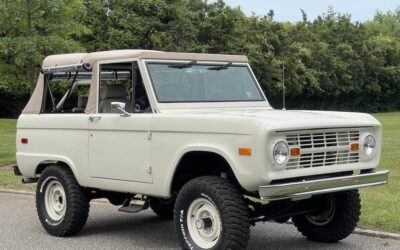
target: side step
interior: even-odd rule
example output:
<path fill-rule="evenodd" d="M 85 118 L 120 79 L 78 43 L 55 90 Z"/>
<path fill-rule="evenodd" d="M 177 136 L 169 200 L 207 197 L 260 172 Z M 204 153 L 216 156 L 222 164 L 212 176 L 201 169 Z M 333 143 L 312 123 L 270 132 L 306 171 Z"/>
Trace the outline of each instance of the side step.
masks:
<path fill-rule="evenodd" d="M 148 199 L 145 200 L 143 204 L 131 204 L 131 197 L 127 197 L 122 207 L 118 209 L 118 211 L 130 213 L 134 213 L 141 212 L 139 211 L 145 210 L 149 207 L 149 203 Z"/>

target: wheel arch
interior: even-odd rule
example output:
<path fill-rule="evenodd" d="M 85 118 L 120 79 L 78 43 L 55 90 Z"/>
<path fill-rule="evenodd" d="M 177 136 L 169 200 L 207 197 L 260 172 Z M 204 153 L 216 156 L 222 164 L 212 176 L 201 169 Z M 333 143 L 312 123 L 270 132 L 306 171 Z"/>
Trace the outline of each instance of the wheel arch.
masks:
<path fill-rule="evenodd" d="M 60 167 L 67 168 L 71 170 L 74 176 L 80 185 L 79 177 L 78 179 L 79 175 L 77 173 L 76 168 L 72 161 L 69 159 L 64 157 L 54 156 L 47 156 L 45 160 L 41 159 L 38 163 L 34 164 L 36 165 L 34 169 L 34 176 L 37 177 L 48 167 L 52 165 L 56 165 Z"/>
<path fill-rule="evenodd" d="M 35 170 L 35 176 L 41 175 L 43 171 L 48 167 L 52 165 L 56 165 L 62 167 L 68 168 L 74 173 L 75 177 L 76 175 L 74 171 L 70 166 L 69 164 L 63 161 L 45 160 L 41 162 L 37 165 L 37 166 Z"/>
<path fill-rule="evenodd" d="M 186 148 L 179 153 L 173 165 L 174 167 L 168 177 L 167 189 L 171 195 L 178 190 L 188 181 L 194 178 L 206 175 L 215 175 L 223 173 L 223 172 L 227 174 L 227 178 L 231 178 L 235 183 L 241 186 L 235 170 L 236 169 L 233 160 L 225 152 L 215 147 L 201 146 L 194 146 Z M 207 165 L 203 167 L 207 164 L 213 163 L 216 160 L 216 164 Z M 194 161 L 196 164 L 188 164 Z"/>

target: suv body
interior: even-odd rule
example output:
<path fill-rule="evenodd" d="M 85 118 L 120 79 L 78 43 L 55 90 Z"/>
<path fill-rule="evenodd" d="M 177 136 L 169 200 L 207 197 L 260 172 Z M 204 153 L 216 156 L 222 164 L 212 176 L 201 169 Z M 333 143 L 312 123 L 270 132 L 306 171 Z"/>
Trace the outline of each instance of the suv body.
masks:
<path fill-rule="evenodd" d="M 249 218 L 250 222 L 261 214 L 267 219 L 276 219 L 290 217 L 291 213 L 271 218 L 259 211 L 267 210 L 268 203 L 281 205 L 309 200 L 313 197 L 387 183 L 388 171 L 374 171 L 379 164 L 381 149 L 381 124 L 370 115 L 360 113 L 289 110 L 276 110 L 270 106 L 249 65 L 246 56 L 176 53 L 139 50 L 122 50 L 90 53 L 58 55 L 45 58 L 36 88 L 28 104 L 18 119 L 17 130 L 17 162 L 16 173 L 22 175 L 25 182 L 36 182 L 49 166 L 69 169 L 80 188 L 98 194 L 90 198 L 105 197 L 125 207 L 129 206 L 133 194 L 141 194 L 145 204 L 148 199 L 173 200 L 190 181 L 206 176 L 218 176 L 232 184 L 240 195 L 249 204 L 259 199 L 260 209 L 250 209 Z M 66 93 L 57 100 L 52 90 L 57 80 L 70 81 Z M 207 244 L 202 245 L 200 233 L 199 239 L 189 240 L 182 236 L 183 247 L 208 249 Z M 65 103 L 75 98 L 79 101 L 75 106 Z M 85 85 L 89 90 L 79 90 L 76 95 L 72 93 Z M 175 216 L 179 222 L 179 210 Z M 203 227 L 209 221 L 203 221 Z"/>

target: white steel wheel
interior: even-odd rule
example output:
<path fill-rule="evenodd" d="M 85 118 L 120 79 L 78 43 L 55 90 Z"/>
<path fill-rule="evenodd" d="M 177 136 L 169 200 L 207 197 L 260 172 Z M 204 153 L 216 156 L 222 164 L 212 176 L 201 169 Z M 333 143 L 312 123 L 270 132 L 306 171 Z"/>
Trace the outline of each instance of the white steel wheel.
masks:
<path fill-rule="evenodd" d="M 233 184 L 226 179 L 216 176 L 204 176 L 193 179 L 188 182 L 180 189 L 175 202 L 174 213 L 175 229 L 183 249 L 190 250 L 215 250 L 220 249 L 241 250 L 246 249 L 248 240 L 250 235 L 250 222 L 248 205 L 240 193 Z"/>
<path fill-rule="evenodd" d="M 204 249 L 209 249 L 215 246 L 217 243 L 221 234 L 222 226 L 220 215 L 216 207 L 209 200 L 202 198 L 198 198 L 191 203 L 188 210 L 187 216 L 187 220 L 188 230 L 194 242 L 199 246 Z"/>
<path fill-rule="evenodd" d="M 63 187 L 60 182 L 56 180 L 52 180 L 47 186 L 45 192 L 45 198 L 44 196 L 45 206 L 46 210 L 50 218 L 54 220 L 54 221 L 58 221 L 64 218 L 67 206 L 67 200 L 64 188 Z"/>
<path fill-rule="evenodd" d="M 59 165 L 50 165 L 44 169 L 39 178 L 36 191 L 36 206 L 39 219 L 43 227 L 49 234 L 60 237 L 73 235 L 80 231 L 87 221 L 90 204 L 90 192 L 78 184 L 72 171 L 67 167 Z"/>

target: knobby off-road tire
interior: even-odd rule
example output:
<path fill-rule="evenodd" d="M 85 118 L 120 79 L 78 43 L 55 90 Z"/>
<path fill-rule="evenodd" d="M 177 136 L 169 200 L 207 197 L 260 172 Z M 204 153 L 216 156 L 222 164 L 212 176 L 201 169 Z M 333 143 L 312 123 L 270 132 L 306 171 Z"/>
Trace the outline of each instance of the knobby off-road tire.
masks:
<path fill-rule="evenodd" d="M 234 186 L 227 180 L 219 177 L 211 176 L 206 176 L 194 179 L 185 184 L 179 193 L 175 201 L 174 218 L 177 235 L 184 249 L 246 249 L 250 234 L 250 223 L 248 206 L 243 197 Z"/>
<path fill-rule="evenodd" d="M 154 213 L 158 215 L 160 218 L 164 219 L 169 220 L 173 219 L 174 209 L 175 201 L 175 197 L 174 197 L 170 199 L 164 199 L 152 197 L 150 200 L 149 204 Z"/>
<path fill-rule="evenodd" d="M 329 243 L 333 243 L 343 239 L 350 235 L 354 230 L 359 220 L 360 212 L 361 209 L 360 198 L 358 190 L 351 190 L 330 194 L 320 198 L 323 199 L 330 199 L 334 207 L 333 212 L 330 217 L 327 211 L 329 210 L 325 210 L 325 216 L 323 212 L 311 215 L 294 216 L 292 219 L 294 224 L 300 232 L 310 240 L 318 242 Z M 324 215 L 326 219 L 323 219 Z"/>
<path fill-rule="evenodd" d="M 90 194 L 81 187 L 78 184 L 71 170 L 63 166 L 58 166 L 54 165 L 46 168 L 41 175 L 38 182 L 36 193 L 36 202 L 37 212 L 41 223 L 47 232 L 52 235 L 61 237 L 75 234 L 81 230 L 87 221 L 89 210 Z"/>

